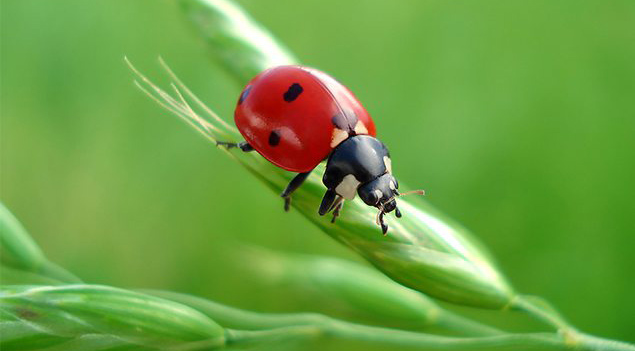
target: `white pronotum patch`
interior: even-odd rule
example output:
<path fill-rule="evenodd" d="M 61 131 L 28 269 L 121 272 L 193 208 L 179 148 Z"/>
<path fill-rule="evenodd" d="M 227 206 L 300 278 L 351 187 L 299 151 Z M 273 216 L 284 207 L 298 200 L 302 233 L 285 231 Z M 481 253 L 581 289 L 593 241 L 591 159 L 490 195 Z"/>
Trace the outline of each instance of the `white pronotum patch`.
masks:
<path fill-rule="evenodd" d="M 368 131 L 364 124 L 360 121 L 358 121 L 354 129 L 355 133 L 358 134 L 368 134 Z"/>
<path fill-rule="evenodd" d="M 387 173 L 392 173 L 392 169 L 391 160 L 388 156 L 384 156 L 384 158 L 383 158 L 386 169 L 389 172 Z"/>
<path fill-rule="evenodd" d="M 332 139 L 330 144 L 331 148 L 334 148 L 349 137 L 349 133 L 343 130 L 336 128 L 334 128 L 332 134 Z"/>
<path fill-rule="evenodd" d="M 336 193 L 341 196 L 345 199 L 350 200 L 354 199 L 358 187 L 360 183 L 353 174 L 347 174 L 340 183 L 335 189 Z"/>

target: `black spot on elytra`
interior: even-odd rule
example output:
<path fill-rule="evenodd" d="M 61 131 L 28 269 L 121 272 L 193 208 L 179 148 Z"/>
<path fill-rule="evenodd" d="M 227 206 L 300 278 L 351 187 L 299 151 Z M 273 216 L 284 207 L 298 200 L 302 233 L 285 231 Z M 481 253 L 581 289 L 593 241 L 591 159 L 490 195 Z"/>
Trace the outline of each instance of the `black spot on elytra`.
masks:
<path fill-rule="evenodd" d="M 345 113 L 339 112 L 333 116 L 331 120 L 335 127 L 341 130 L 347 131 L 351 134 L 354 134 L 355 125 L 358 123 L 358 119 L 355 113 L 351 111 Z"/>
<path fill-rule="evenodd" d="M 244 89 L 244 90 L 241 94 L 239 98 L 239 99 L 238 103 L 240 104 L 247 98 L 252 87 L 253 86 L 248 86 L 248 87 Z"/>
<path fill-rule="evenodd" d="M 278 145 L 280 141 L 280 137 L 279 133 L 275 130 L 272 130 L 269 136 L 268 142 L 270 146 L 276 146 Z"/>
<path fill-rule="evenodd" d="M 283 99 L 287 102 L 291 102 L 295 100 L 303 91 L 303 89 L 301 85 L 297 83 L 293 83 L 283 95 Z"/>

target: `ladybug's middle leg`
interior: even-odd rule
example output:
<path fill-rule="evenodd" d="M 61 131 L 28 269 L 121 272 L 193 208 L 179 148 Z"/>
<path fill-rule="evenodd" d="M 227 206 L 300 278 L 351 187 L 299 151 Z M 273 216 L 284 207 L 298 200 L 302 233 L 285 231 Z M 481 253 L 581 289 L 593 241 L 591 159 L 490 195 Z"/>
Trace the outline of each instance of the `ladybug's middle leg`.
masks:
<path fill-rule="evenodd" d="M 244 141 L 237 143 L 228 142 L 220 141 L 216 141 L 216 145 L 219 146 L 224 146 L 228 149 L 230 149 L 236 147 L 241 149 L 242 151 L 247 152 L 253 151 L 254 149 L 250 144 L 245 141 Z"/>
<path fill-rule="evenodd" d="M 281 197 L 284 198 L 284 210 L 287 211 L 289 210 L 291 200 L 291 196 L 294 191 L 301 186 L 301 185 L 307 178 L 311 171 L 303 173 L 297 174 L 290 182 L 281 194 Z"/>

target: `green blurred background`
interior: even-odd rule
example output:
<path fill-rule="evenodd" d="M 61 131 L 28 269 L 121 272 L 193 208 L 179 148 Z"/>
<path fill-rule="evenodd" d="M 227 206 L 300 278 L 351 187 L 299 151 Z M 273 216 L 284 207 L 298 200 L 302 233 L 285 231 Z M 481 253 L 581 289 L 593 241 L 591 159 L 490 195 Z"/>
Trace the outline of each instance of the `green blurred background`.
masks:
<path fill-rule="evenodd" d="M 427 190 L 429 201 L 473 230 L 492 251 L 502 268 L 519 291 L 547 297 L 581 330 L 611 338 L 635 342 L 635 301 L 633 297 L 635 260 L 635 1 L 552 1 L 405 1 L 267 1 L 245 0 L 238 2 L 293 50 L 304 63 L 330 73 L 350 87 L 373 115 L 382 140 L 390 147 L 396 174 L 401 182 Z M 195 92 L 229 120 L 240 89 L 212 59 L 207 47 L 183 16 L 176 1 L 2 0 L 1 17 L 1 173 L 1 198 L 29 230 L 51 259 L 91 282 L 126 287 L 160 288 L 193 293 L 254 310 L 273 311 L 315 310 L 353 319 L 346 311 L 321 306 L 293 291 L 265 286 L 241 266 L 237 248 L 246 243 L 285 251 L 315 253 L 357 259 L 296 213 L 283 213 L 282 200 L 179 120 L 165 112 L 132 85 L 132 75 L 123 62 L 124 54 L 153 78 L 166 82 L 155 60 L 160 54 Z M 501 313 L 462 309 L 465 313 L 495 321 Z M 516 318 L 511 326 L 534 327 L 527 319 Z"/>

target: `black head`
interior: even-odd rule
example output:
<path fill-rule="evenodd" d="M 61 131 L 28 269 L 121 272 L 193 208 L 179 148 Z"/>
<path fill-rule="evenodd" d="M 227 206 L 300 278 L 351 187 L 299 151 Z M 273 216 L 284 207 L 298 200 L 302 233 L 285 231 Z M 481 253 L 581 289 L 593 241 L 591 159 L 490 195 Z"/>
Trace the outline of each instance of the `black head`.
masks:
<path fill-rule="evenodd" d="M 387 232 L 388 228 L 384 221 L 384 215 L 394 210 L 397 217 L 401 217 L 401 214 L 396 204 L 396 197 L 399 196 L 397 180 L 389 173 L 385 173 L 385 174 L 377 178 L 372 181 L 362 185 L 358 189 L 358 193 L 360 197 L 367 205 L 377 207 L 379 210 L 377 218 L 377 224 L 381 226 L 384 236 Z"/>
<path fill-rule="evenodd" d="M 401 216 L 396 204 L 395 198 L 399 195 L 398 190 L 398 182 L 392 175 L 390 155 L 385 145 L 373 136 L 367 135 L 354 135 L 340 143 L 333 151 L 328 159 L 323 179 L 324 183 L 329 190 L 319 212 L 321 215 L 329 211 L 332 203 L 337 195 L 345 199 L 353 199 L 357 193 L 367 205 L 379 208 L 378 221 L 385 235 L 387 228 L 383 221 L 383 216 L 387 213 L 394 211 L 397 217 Z"/>
<path fill-rule="evenodd" d="M 398 181 L 389 173 L 385 173 L 385 174 L 365 184 L 361 185 L 358 189 L 358 193 L 360 197 L 367 205 L 376 207 L 386 214 L 396 209 L 396 201 L 395 199 L 398 195 Z"/>

